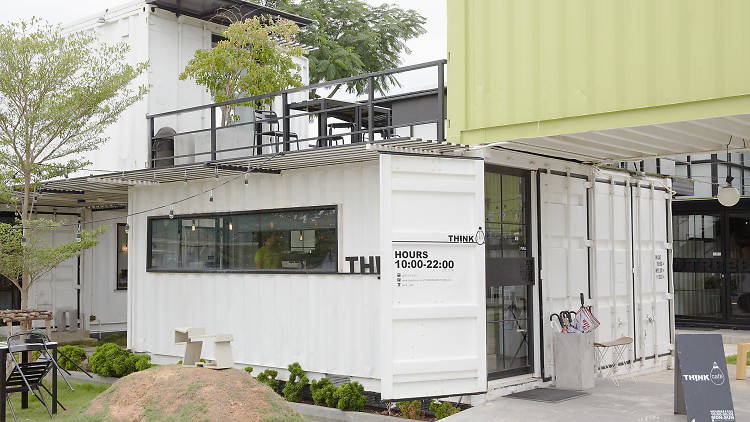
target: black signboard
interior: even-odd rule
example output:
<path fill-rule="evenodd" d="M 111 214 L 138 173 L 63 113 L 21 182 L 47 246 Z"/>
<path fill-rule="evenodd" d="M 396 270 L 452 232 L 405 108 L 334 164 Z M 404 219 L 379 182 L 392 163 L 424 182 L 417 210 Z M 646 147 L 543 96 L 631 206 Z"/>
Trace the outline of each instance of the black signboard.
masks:
<path fill-rule="evenodd" d="M 735 418 L 728 374 L 726 364 L 721 334 L 677 334 L 676 338 L 677 358 L 675 366 L 675 410 L 675 414 L 686 414 L 688 422 L 736 422 Z"/>

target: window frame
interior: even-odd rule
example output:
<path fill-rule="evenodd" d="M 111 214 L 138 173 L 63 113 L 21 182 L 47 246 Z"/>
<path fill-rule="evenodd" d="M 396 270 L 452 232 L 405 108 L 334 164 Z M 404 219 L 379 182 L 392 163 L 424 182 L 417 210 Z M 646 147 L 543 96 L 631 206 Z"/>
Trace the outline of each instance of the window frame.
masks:
<path fill-rule="evenodd" d="M 334 237 L 336 241 L 336 270 L 314 271 L 302 269 L 298 270 L 294 269 L 161 269 L 152 267 L 152 220 L 169 219 L 169 215 L 156 215 L 147 217 L 147 227 L 146 272 L 161 273 L 170 273 L 229 274 L 233 273 L 240 274 L 318 274 L 322 275 L 329 274 L 343 274 L 339 270 L 341 264 L 340 209 L 339 205 L 327 205 L 296 207 L 274 208 L 239 211 L 234 211 L 203 213 L 175 214 L 173 218 L 190 219 L 211 218 L 244 215 L 254 215 L 287 212 L 299 212 L 323 210 L 331 210 L 335 212 L 336 225 L 334 229 Z"/>
<path fill-rule="evenodd" d="M 129 233 L 125 229 L 127 225 L 126 223 L 117 223 L 116 226 L 115 240 L 116 246 L 115 267 L 115 291 L 127 291 L 129 282 L 129 265 L 126 265 L 127 270 L 127 275 L 125 287 L 121 287 L 120 283 L 119 274 L 119 260 L 121 249 L 119 238 L 120 230 L 121 226 L 126 236 L 126 240 L 128 247 L 128 254 L 129 250 Z M 125 264 L 128 264 L 127 260 Z"/>

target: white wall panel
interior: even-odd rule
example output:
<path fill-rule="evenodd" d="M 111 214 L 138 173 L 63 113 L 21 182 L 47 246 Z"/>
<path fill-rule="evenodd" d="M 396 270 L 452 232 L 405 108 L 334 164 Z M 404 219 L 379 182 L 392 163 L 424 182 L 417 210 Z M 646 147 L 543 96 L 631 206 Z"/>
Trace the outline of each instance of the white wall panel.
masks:
<path fill-rule="evenodd" d="M 94 223 L 85 225 L 84 229 L 90 231 L 105 227 L 105 231 L 98 236 L 98 245 L 83 252 L 81 259 L 82 273 L 81 316 L 85 327 L 91 331 L 124 331 L 126 327 L 127 290 L 116 290 L 117 230 L 117 223 L 125 223 L 127 211 L 123 210 L 111 211 L 87 212 L 85 221 L 93 221 Z M 95 315 L 97 319 L 93 322 L 89 321 L 89 315 Z"/>
<path fill-rule="evenodd" d="M 549 315 L 564 310 L 577 310 L 580 306 L 578 298 L 580 293 L 588 294 L 588 253 L 586 245 L 587 235 L 587 199 L 586 180 L 568 176 L 560 176 L 544 173 L 540 175 L 541 187 L 541 233 L 543 300 L 544 318 L 547 322 Z M 553 333 L 550 324 L 546 323 L 541 326 L 544 332 L 545 375 L 550 377 L 554 373 L 553 352 L 552 343 Z"/>
<path fill-rule="evenodd" d="M 228 332 L 234 335 L 233 349 L 235 361 L 243 364 L 284 368 L 298 360 L 304 369 L 311 372 L 341 374 L 367 378 L 379 378 L 379 278 L 374 275 L 232 274 L 146 273 L 146 218 L 151 215 L 167 215 L 169 207 L 160 210 L 132 217 L 130 234 L 129 345 L 135 350 L 178 357 L 183 349 L 172 344 L 174 327 L 191 326 L 204 327 L 210 332 Z M 205 194 L 174 206 L 176 214 L 219 212 L 325 205 L 339 205 L 339 271 L 349 271 L 343 257 L 379 255 L 379 191 L 377 162 L 364 163 L 285 172 L 280 175 L 251 174 L 249 186 L 245 186 L 242 177 L 214 191 L 215 199 L 212 204 Z M 179 183 L 133 188 L 130 192 L 130 213 L 177 200 L 209 188 L 217 183 L 213 178 L 201 182 Z M 210 357 L 212 352 L 209 347 L 206 354 Z"/>
<path fill-rule="evenodd" d="M 75 310 L 77 306 L 77 285 L 78 265 L 77 258 L 72 258 L 61 263 L 53 270 L 44 275 L 33 283 L 29 292 L 29 307 L 53 311 L 60 308 L 71 308 Z M 75 240 L 78 217 L 69 215 L 56 215 L 42 214 L 34 217 L 52 220 L 61 225 L 52 230 L 36 234 L 41 238 L 41 243 L 45 246 L 54 246 Z M 44 327 L 42 321 L 37 321 L 34 325 Z"/>

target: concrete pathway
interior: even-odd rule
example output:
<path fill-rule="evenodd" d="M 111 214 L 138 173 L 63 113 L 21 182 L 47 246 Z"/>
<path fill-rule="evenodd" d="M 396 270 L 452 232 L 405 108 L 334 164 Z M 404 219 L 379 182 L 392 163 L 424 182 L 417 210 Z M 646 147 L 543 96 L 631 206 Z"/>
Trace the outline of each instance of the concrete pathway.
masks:
<path fill-rule="evenodd" d="M 444 420 L 448 422 L 479 422 L 483 421 L 502 422 L 528 422 L 532 421 L 547 422 L 567 422 L 583 420 L 617 422 L 652 421 L 686 421 L 686 415 L 673 415 L 673 382 L 674 372 L 669 369 L 660 372 L 622 379 L 619 389 L 607 380 L 597 379 L 597 387 L 591 391 L 589 396 L 577 398 L 558 403 L 545 403 L 501 397 L 462 412 Z M 750 420 L 750 380 L 740 381 L 735 380 L 735 365 L 728 365 L 728 369 L 737 421 Z"/>

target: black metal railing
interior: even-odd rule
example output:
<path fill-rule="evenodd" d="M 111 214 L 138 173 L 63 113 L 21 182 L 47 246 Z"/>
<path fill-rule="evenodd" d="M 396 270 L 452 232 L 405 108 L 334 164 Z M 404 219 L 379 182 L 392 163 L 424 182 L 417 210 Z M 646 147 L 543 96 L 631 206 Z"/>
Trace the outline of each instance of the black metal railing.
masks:
<path fill-rule="evenodd" d="M 415 136 L 415 130 L 419 130 L 421 136 L 440 141 L 445 141 L 446 94 L 444 81 L 445 59 L 289 89 L 282 91 L 148 115 L 150 156 L 148 166 L 163 167 L 181 164 L 271 154 L 279 152 L 321 148 L 363 142 L 377 142 L 404 136 Z M 408 72 L 419 73 L 419 83 L 424 83 L 426 77 L 434 77 L 434 87 L 375 98 L 375 78 L 395 78 Z M 312 96 L 310 92 L 366 80 L 366 98 L 345 93 L 346 99 Z M 225 113 L 228 107 L 238 107 L 231 120 L 222 118 L 222 124 L 218 124 L 219 112 Z M 274 106 L 264 109 L 256 105 L 271 102 Z M 301 135 L 313 128 L 317 133 L 313 136 Z M 292 130 L 293 121 L 301 129 L 298 134 Z"/>

